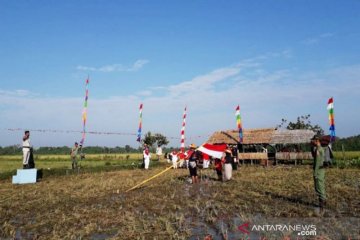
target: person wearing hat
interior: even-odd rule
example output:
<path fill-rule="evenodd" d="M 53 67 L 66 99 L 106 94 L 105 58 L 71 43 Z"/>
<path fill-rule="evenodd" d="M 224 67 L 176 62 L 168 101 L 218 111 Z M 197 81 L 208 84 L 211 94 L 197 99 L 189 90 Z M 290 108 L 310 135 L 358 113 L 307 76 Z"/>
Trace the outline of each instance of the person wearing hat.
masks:
<path fill-rule="evenodd" d="M 197 183 L 198 183 L 197 168 L 197 163 L 199 159 L 198 157 L 198 153 L 195 151 L 196 147 L 196 145 L 194 144 L 189 145 L 190 149 L 188 152 L 188 155 L 186 159 L 187 159 L 189 164 L 188 165 L 190 175 L 192 179 L 192 184 Z"/>
<path fill-rule="evenodd" d="M 316 193 L 319 198 L 319 202 L 320 212 L 322 213 L 324 212 L 324 208 L 326 204 L 325 180 L 325 169 L 324 165 L 325 157 L 325 152 L 322 146 L 321 145 L 320 137 L 319 136 L 315 136 L 312 140 L 316 148 L 315 147 L 314 153 L 313 174 L 315 190 Z"/>
<path fill-rule="evenodd" d="M 75 142 L 74 146 L 71 150 L 70 155 L 72 162 L 72 168 L 73 170 L 78 168 L 78 163 L 77 159 L 79 147 L 77 142 Z"/>
<path fill-rule="evenodd" d="M 191 144 L 189 145 L 189 149 L 186 153 L 185 156 L 185 160 L 186 168 L 189 168 L 189 161 L 190 157 L 193 153 L 196 148 L 196 145 L 195 144 Z"/>
<path fill-rule="evenodd" d="M 231 149 L 229 147 L 225 150 L 224 155 L 222 160 L 223 164 L 223 181 L 227 181 L 231 180 L 232 176 L 232 165 L 233 159 Z"/>

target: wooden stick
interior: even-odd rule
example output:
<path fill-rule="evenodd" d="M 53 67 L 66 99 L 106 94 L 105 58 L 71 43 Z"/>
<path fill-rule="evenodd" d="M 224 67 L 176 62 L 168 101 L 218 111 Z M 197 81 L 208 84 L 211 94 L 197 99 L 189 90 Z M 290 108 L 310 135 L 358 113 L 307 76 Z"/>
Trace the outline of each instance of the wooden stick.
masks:
<path fill-rule="evenodd" d="M 167 168 L 161 172 L 147 179 L 133 187 L 127 190 L 126 192 L 128 192 L 135 189 L 149 181 L 161 175 L 172 168 L 174 167 L 172 166 L 171 166 Z"/>

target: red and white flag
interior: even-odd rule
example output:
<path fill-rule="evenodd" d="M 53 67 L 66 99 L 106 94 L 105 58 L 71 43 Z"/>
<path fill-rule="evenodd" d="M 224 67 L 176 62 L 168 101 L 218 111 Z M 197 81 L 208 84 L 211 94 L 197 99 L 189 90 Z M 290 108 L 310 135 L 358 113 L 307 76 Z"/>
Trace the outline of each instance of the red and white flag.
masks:
<path fill-rule="evenodd" d="M 204 144 L 197 149 L 197 150 L 208 155 L 218 159 L 221 159 L 225 150 L 227 147 L 227 145 L 226 144 L 216 145 L 208 144 Z"/>

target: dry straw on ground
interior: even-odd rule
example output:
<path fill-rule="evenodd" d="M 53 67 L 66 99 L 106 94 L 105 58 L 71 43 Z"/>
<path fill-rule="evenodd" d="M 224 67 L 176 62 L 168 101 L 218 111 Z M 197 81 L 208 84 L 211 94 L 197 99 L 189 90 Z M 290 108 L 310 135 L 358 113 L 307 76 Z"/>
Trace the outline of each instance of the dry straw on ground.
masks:
<path fill-rule="evenodd" d="M 215 239 L 238 239 L 244 236 L 236 227 L 244 222 L 267 218 L 278 219 L 341 219 L 360 218 L 360 179 L 360 171 L 349 169 L 328 169 L 327 174 L 328 209 L 325 216 L 319 218 L 316 211 L 316 199 L 313 188 L 312 172 L 310 167 L 244 167 L 234 172 L 234 179 L 228 183 L 216 182 L 213 170 L 201 170 L 203 181 L 198 185 L 190 185 L 187 181 L 188 171 L 183 169 L 172 170 L 139 189 L 126 193 L 125 190 L 160 171 L 161 167 L 147 171 L 141 170 L 125 170 L 113 172 L 72 175 L 46 178 L 34 185 L 11 185 L 8 180 L 0 182 L 0 238 L 37 239 L 188 239 L 203 239 L 207 235 L 211 235 Z M 338 226 L 335 233 L 331 228 L 322 235 L 331 238 L 335 234 L 345 237 L 350 227 L 346 228 L 342 222 L 333 220 Z"/>

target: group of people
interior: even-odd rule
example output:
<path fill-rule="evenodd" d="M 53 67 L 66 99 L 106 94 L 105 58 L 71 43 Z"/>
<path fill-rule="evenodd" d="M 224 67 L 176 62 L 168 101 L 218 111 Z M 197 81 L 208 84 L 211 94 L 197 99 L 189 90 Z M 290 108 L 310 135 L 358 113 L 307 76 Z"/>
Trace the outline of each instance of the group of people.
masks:
<path fill-rule="evenodd" d="M 22 143 L 23 161 L 23 169 L 30 169 L 35 168 L 35 163 L 33 153 L 33 148 L 30 141 L 30 131 L 26 130 L 22 139 Z M 72 148 L 70 153 L 70 157 L 72 161 L 72 169 L 78 169 L 78 159 L 82 160 L 86 157 L 85 156 L 82 151 L 82 145 L 79 145 L 76 141 L 74 145 Z"/>
<path fill-rule="evenodd" d="M 196 150 L 197 146 L 192 143 L 187 151 L 178 151 L 174 150 L 169 153 L 165 153 L 165 158 L 167 159 L 168 163 L 172 163 L 173 169 L 181 168 L 185 168 L 189 169 L 189 174 L 191 177 L 193 183 L 199 182 L 197 170 L 199 168 L 209 168 L 211 164 L 218 175 L 218 180 L 223 181 L 227 181 L 231 180 L 232 176 L 232 171 L 237 169 L 239 161 L 238 160 L 238 151 L 237 147 L 232 147 L 228 146 L 224 153 L 222 158 L 220 159 L 213 158 L 208 155 Z M 151 156 L 148 145 L 144 144 L 143 157 L 143 163 L 144 169 L 148 169 Z M 159 160 L 162 153 L 162 151 L 159 151 L 160 146 L 157 147 L 156 154 Z"/>
<path fill-rule="evenodd" d="M 70 156 L 72 161 L 72 168 L 73 170 L 78 169 L 78 162 L 80 156 L 80 160 L 83 160 L 85 158 L 85 154 L 82 151 L 82 145 L 79 145 L 76 141 L 70 152 Z"/>
<path fill-rule="evenodd" d="M 237 147 L 227 147 L 221 159 L 214 159 L 211 157 L 196 150 L 196 144 L 191 144 L 188 151 L 184 152 L 180 151 L 179 152 L 173 151 L 169 154 L 165 154 L 169 162 L 171 161 L 174 169 L 181 167 L 185 167 L 189 169 L 189 173 L 192 179 L 192 183 L 196 183 L 199 182 L 197 171 L 201 164 L 203 168 L 208 168 L 212 163 L 220 181 L 229 181 L 232 177 L 232 171 L 237 169 L 238 163 L 238 151 Z M 325 168 L 329 166 L 333 157 L 332 151 L 328 139 L 315 136 L 311 141 L 311 152 L 314 160 L 313 163 L 313 174 L 315 191 L 319 199 L 319 203 L 320 211 L 324 211 L 326 204 L 325 177 Z M 35 164 L 33 154 L 33 149 L 30 140 L 30 131 L 25 131 L 22 141 L 23 163 L 23 168 L 28 169 L 35 168 Z M 81 159 L 86 158 L 82 152 L 82 146 L 75 142 L 74 146 L 71 150 L 70 154 L 72 161 L 72 169 L 78 169 L 78 155 Z M 143 157 L 144 168 L 149 170 L 149 166 L 151 155 L 148 145 L 144 144 Z M 159 145 L 156 152 L 159 161 L 163 151 Z"/>

